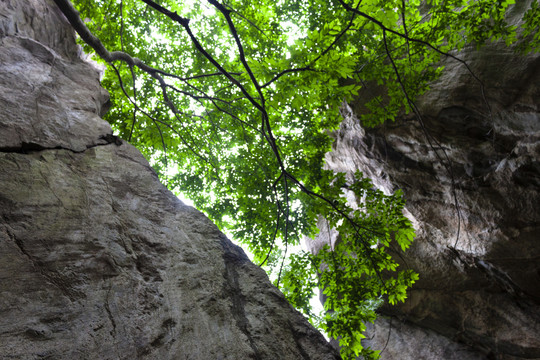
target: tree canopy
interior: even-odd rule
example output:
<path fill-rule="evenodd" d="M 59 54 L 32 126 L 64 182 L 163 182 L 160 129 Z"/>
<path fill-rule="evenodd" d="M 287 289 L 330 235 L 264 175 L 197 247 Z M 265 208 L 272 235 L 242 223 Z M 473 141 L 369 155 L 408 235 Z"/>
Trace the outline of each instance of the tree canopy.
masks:
<path fill-rule="evenodd" d="M 376 358 L 378 353 L 361 345 L 365 322 L 375 320 L 377 307 L 383 302 L 405 301 L 407 290 L 419 276 L 411 270 L 401 269 L 387 251 L 391 246 L 406 250 L 414 238 L 414 228 L 403 214 L 404 202 L 402 193 L 384 194 L 359 172 L 353 176 L 324 169 L 324 154 L 332 149 L 331 132 L 337 129 L 341 121 L 339 110 L 342 102 L 352 100 L 363 86 L 382 85 L 384 93 L 364 103 L 369 112 L 361 116 L 363 126 L 375 126 L 411 111 L 422 122 L 414 101 L 441 72 L 440 59 L 450 58 L 467 66 L 457 53 L 466 46 L 480 46 L 490 41 L 504 41 L 508 44 L 521 40 L 521 51 L 538 50 L 540 18 L 539 2 L 531 1 L 522 25 L 508 24 L 504 16 L 514 5 L 514 0 L 324 0 L 192 0 L 54 0 L 79 34 L 85 52 L 96 53 L 107 66 L 102 82 L 111 95 L 112 106 L 106 117 L 118 134 L 138 147 L 148 158 L 165 184 L 189 198 L 221 228 L 225 229 L 254 253 L 254 260 L 276 275 L 275 281 L 291 303 L 309 317 L 314 324 L 339 341 L 344 359 L 357 357 Z M 312 237 L 318 232 L 317 221 L 320 217 L 339 232 L 340 238 L 333 249 L 327 248 L 316 254 L 289 251 L 303 236 Z M 327 299 L 323 315 L 313 314 L 308 301 L 317 287 L 323 289 Z M 347 201 L 345 194 L 354 194 L 356 204 Z"/>

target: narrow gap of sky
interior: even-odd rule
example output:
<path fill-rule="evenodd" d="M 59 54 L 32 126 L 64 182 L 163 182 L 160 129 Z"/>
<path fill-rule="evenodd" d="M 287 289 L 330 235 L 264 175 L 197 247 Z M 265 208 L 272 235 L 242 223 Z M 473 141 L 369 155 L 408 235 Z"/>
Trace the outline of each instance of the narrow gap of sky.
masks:
<path fill-rule="evenodd" d="M 290 46 L 294 45 L 295 41 L 300 38 L 305 37 L 305 30 L 301 29 L 298 25 L 290 21 L 281 22 L 281 26 L 287 38 L 287 45 Z M 212 17 L 216 16 L 216 9 L 205 1 L 200 1 L 201 16 L 206 17 Z M 318 315 L 322 313 L 323 307 L 319 299 L 319 290 L 317 293 L 310 301 L 314 313 Z M 193 11 L 198 0 L 188 0 L 183 2 L 183 8 L 186 13 Z M 242 246 L 242 244 L 235 240 L 233 236 L 225 230 L 222 230 L 229 239 L 234 243 L 242 247 L 250 259 L 253 260 L 253 254 L 250 253 L 248 249 Z M 302 248 L 302 245 L 296 245 L 288 248 L 288 254 L 301 252 Z M 192 201 L 182 196 L 178 196 L 183 203 L 189 206 L 195 207 Z M 238 50 L 235 48 L 230 48 L 225 51 L 232 53 L 234 53 Z M 283 55 L 287 58 L 291 57 L 290 54 L 288 52 Z M 214 50 L 221 52 L 218 48 Z M 173 171 L 170 168 L 168 172 Z"/>

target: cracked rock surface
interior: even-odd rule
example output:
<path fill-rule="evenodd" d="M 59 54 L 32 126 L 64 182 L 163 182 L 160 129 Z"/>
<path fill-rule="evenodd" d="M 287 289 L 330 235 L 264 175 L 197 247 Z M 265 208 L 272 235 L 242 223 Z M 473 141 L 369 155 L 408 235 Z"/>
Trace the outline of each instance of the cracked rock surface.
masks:
<path fill-rule="evenodd" d="M 381 360 L 452 359 L 540 359 L 540 58 L 538 54 L 520 56 L 499 43 L 479 50 L 470 49 L 460 54 L 486 86 L 484 97 L 479 84 L 463 66 L 448 59 L 443 75 L 417 103 L 434 148 L 429 146 L 425 133 L 416 118 L 404 117 L 374 129 L 365 129 L 360 126 L 357 116 L 363 113 L 362 102 L 377 90 L 368 87 L 358 100 L 342 109 L 344 118 L 341 128 L 337 133 L 333 151 L 327 155 L 327 164 L 331 169 L 353 173 L 357 168 L 373 179 L 378 187 L 389 192 L 401 187 L 407 200 L 407 210 L 417 231 L 417 237 L 409 252 L 395 256 L 404 268 L 410 267 L 420 273 L 420 279 L 411 290 L 407 302 L 395 307 L 383 307 L 380 311 L 383 316 L 368 333 L 366 344 L 376 349 L 385 348 Z M 322 232 L 314 247 L 331 241 L 335 235 Z M 453 178 L 439 159 L 447 155 L 451 162 Z M 460 215 L 455 210 L 453 188 L 456 192 Z"/>
<path fill-rule="evenodd" d="M 99 117 L 107 100 L 107 93 L 100 87 L 97 69 L 80 59 L 71 28 L 49 0 L 5 0 L 0 3 L 0 359 L 322 359 L 339 359 L 338 354 L 308 322 L 286 302 L 282 294 L 271 285 L 264 272 L 250 262 L 241 249 L 232 244 L 203 214 L 183 204 L 161 184 L 147 162 L 134 147 L 114 137 L 108 124 Z"/>

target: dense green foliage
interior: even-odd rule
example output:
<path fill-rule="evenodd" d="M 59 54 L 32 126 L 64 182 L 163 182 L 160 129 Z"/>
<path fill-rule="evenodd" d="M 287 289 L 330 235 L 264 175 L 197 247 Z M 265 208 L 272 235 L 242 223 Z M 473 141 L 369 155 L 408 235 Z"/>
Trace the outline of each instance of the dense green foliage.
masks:
<path fill-rule="evenodd" d="M 111 93 L 112 108 L 106 117 L 121 137 L 128 139 L 148 157 L 165 184 L 189 198 L 214 221 L 250 249 L 256 261 L 278 274 L 276 282 L 291 302 L 342 344 L 342 356 L 348 359 L 360 354 L 372 359 L 378 355 L 360 344 L 365 322 L 375 319 L 375 310 L 383 301 L 402 302 L 418 275 L 402 268 L 387 254 L 390 247 L 406 250 L 415 235 L 410 222 L 403 216 L 403 194 L 384 195 L 360 174 L 339 174 L 323 169 L 324 154 L 332 149 L 329 133 L 340 126 L 339 104 L 356 96 L 361 87 L 378 86 L 381 95 L 368 100 L 362 121 L 365 126 L 375 126 L 414 109 L 414 99 L 428 89 L 428 83 L 440 73 L 439 60 L 471 43 L 478 45 L 502 38 L 509 43 L 517 40 L 516 27 L 505 23 L 505 14 L 513 0 L 429 0 L 425 2 L 414 0 L 313 0 L 304 1 L 244 0 L 209 1 L 139 0 L 73 0 L 87 26 L 109 51 L 124 51 L 153 69 L 145 69 L 131 61 L 110 60 L 102 83 Z M 301 236 L 315 236 L 319 217 L 338 230 L 341 236 L 334 249 L 325 248 L 316 255 L 301 252 L 288 256 L 288 248 L 299 243 Z M 538 39 L 538 5 L 535 1 L 527 13 L 524 37 Z M 313 314 L 308 301 L 317 287 L 324 288 L 326 313 L 320 318 Z M 347 192 L 358 200 L 355 204 L 345 201 Z M 85 52 L 93 49 L 85 44 Z"/>

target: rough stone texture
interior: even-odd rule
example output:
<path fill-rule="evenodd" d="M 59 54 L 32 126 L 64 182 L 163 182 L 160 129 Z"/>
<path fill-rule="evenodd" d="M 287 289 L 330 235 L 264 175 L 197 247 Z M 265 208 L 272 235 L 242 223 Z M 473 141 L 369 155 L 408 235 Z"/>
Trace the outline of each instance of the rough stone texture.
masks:
<path fill-rule="evenodd" d="M 0 108 L 2 112 L 0 119 L 0 149 L 11 150 L 20 150 L 50 148 L 63 148 L 81 152 L 90 146 L 108 143 L 101 137 L 112 133 L 110 126 L 99 117 L 108 98 L 108 94 L 100 85 L 98 80 L 99 74 L 91 64 L 78 59 L 79 48 L 74 44 L 74 33 L 57 8 L 48 5 L 40 0 L 27 1 L 1 1 L 0 6 L 0 71 L 2 75 L 0 86 Z"/>
<path fill-rule="evenodd" d="M 335 148 L 327 157 L 328 166 L 332 169 L 351 173 L 357 169 L 372 177 L 379 188 L 389 191 L 402 188 L 407 200 L 407 210 L 417 229 L 417 240 L 405 255 L 395 257 L 405 266 L 420 272 L 420 280 L 413 288 L 406 303 L 395 307 L 383 307 L 380 313 L 392 318 L 391 327 L 388 318 L 379 320 L 368 336 L 373 338 L 366 342 L 378 350 L 386 346 L 381 359 L 540 359 L 540 55 L 518 56 L 502 45 L 492 45 L 480 51 L 470 49 L 461 54 L 485 85 L 485 98 L 478 82 L 458 63 L 449 60 L 443 75 L 417 103 L 434 148 L 430 146 L 418 121 L 412 117 L 403 118 L 375 129 L 362 129 L 356 115 L 363 113 L 362 102 L 377 90 L 367 88 L 357 102 L 343 108 L 344 121 L 336 136 Z M 441 163 L 434 150 L 444 159 L 447 155 L 451 162 L 461 217 L 457 214 L 452 193 L 452 181 L 448 171 Z"/>
<path fill-rule="evenodd" d="M 2 0 L 0 4 L 0 359 L 339 359 L 337 353 L 284 298 L 270 283 L 262 270 L 250 262 L 241 249 L 234 245 L 200 212 L 183 204 L 161 184 L 147 162 L 136 149 L 111 135 L 110 127 L 98 115 L 107 99 L 105 91 L 100 87 L 97 70 L 78 58 L 73 33 L 50 0 Z"/>

